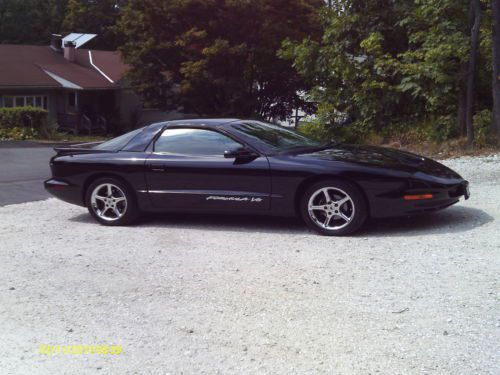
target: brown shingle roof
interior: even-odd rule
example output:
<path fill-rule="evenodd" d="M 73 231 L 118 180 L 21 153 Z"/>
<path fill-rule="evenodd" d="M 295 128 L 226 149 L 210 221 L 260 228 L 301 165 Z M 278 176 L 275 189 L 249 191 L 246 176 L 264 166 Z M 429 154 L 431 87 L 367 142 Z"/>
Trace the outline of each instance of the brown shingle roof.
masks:
<path fill-rule="evenodd" d="M 0 44 L 0 87 L 59 87 L 63 86 L 44 71 L 49 72 L 85 89 L 109 89 L 118 87 L 116 83 L 112 83 L 90 64 L 88 50 L 76 50 L 76 62 L 68 62 L 62 54 L 47 46 L 15 45 Z M 107 76 L 114 82 L 118 82 L 127 70 L 127 66 L 122 62 L 119 54 L 111 51 L 91 51 L 94 64 Z"/>
<path fill-rule="evenodd" d="M 124 63 L 119 52 L 115 51 L 109 51 L 93 50 L 91 51 L 93 63 L 105 74 L 115 82 L 119 81 L 123 78 L 129 67 L 128 65 Z M 89 59 L 89 49 L 77 49 L 77 61 L 83 65 L 87 66 L 91 66 Z"/>

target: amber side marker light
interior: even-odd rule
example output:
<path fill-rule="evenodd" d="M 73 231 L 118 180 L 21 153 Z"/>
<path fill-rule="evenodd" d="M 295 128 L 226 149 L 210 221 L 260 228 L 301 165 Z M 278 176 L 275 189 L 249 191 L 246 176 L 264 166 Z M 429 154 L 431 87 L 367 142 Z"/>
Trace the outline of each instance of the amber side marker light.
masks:
<path fill-rule="evenodd" d="M 404 200 L 409 200 L 407 201 L 416 200 L 422 200 L 431 199 L 433 198 L 433 194 L 421 194 L 419 195 L 406 195 L 404 196 Z"/>

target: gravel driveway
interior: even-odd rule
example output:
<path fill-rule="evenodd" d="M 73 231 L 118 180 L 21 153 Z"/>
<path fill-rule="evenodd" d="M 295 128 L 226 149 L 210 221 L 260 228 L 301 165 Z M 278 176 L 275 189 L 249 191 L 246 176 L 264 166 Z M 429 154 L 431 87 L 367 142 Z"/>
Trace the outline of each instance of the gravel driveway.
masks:
<path fill-rule="evenodd" d="M 176 215 L 149 217 L 135 227 L 111 228 L 96 225 L 84 209 L 53 200 L 0 207 L 0 374 L 8 374 L 434 374 L 500 374 L 500 311 L 498 282 L 500 273 L 500 155 L 487 157 L 454 159 L 445 162 L 471 181 L 472 198 L 437 214 L 419 218 L 372 221 L 357 237 L 327 238 L 311 233 L 297 221 L 266 218 L 207 217 Z M 56 354 L 50 356 L 38 353 L 40 345 L 86 345 L 103 344 L 123 346 L 121 355 L 85 354 L 78 355 Z"/>

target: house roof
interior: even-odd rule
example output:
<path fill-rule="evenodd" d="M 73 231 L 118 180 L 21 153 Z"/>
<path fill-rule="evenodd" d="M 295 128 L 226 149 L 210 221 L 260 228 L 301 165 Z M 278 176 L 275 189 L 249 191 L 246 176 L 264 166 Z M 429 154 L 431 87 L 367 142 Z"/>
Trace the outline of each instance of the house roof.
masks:
<path fill-rule="evenodd" d="M 111 89 L 119 87 L 118 83 L 123 77 L 128 68 L 123 62 L 118 52 L 110 51 L 99 51 L 79 49 L 75 49 L 75 62 L 70 62 L 64 58 L 63 54 L 48 46 L 16 45 L 0 44 L 0 88 L 18 87 L 45 88 L 54 88 L 67 87 L 75 89 Z"/>

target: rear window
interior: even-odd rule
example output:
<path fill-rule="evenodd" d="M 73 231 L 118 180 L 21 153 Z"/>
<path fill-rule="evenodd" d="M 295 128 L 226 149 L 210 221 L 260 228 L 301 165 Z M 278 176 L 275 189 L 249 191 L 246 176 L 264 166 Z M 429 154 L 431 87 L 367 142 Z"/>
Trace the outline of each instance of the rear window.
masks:
<path fill-rule="evenodd" d="M 120 150 L 126 146 L 134 137 L 144 130 L 144 128 L 140 128 L 124 134 L 120 136 L 100 144 L 94 147 L 94 149 L 112 151 L 116 151 Z"/>

